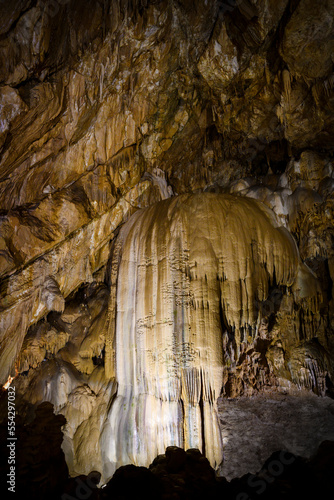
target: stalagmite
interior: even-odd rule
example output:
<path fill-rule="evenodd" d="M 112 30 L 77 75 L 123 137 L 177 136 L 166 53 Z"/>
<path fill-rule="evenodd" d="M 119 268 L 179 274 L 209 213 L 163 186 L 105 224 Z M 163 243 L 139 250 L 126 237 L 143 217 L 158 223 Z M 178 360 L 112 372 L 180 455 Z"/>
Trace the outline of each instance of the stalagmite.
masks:
<path fill-rule="evenodd" d="M 122 228 L 114 247 L 111 269 L 111 295 L 109 305 L 109 323 L 106 338 L 106 372 L 108 377 L 115 377 L 118 384 L 117 396 L 112 403 L 100 441 L 105 466 L 104 477 L 110 477 L 117 466 L 131 462 L 140 465 L 147 465 L 169 445 L 201 449 L 215 468 L 222 462 L 222 443 L 217 414 L 216 402 L 222 390 L 223 350 L 222 338 L 224 331 L 229 330 L 234 334 L 234 347 L 237 353 L 250 335 L 254 337 L 260 320 L 259 303 L 267 299 L 270 285 L 292 287 L 301 267 L 304 281 L 309 270 L 301 263 L 295 242 L 287 230 L 278 226 L 274 214 L 258 201 L 237 196 L 203 193 L 182 195 L 165 200 L 134 214 Z"/>

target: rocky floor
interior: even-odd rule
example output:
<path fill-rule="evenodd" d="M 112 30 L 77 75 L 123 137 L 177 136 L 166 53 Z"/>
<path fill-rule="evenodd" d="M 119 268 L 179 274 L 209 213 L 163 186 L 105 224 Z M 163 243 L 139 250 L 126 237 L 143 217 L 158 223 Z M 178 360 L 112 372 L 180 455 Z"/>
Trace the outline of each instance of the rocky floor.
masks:
<path fill-rule="evenodd" d="M 321 442 L 325 440 L 334 441 L 334 400 L 328 397 L 321 398 L 309 392 L 290 394 L 267 392 L 269 393 L 231 399 L 220 398 L 218 406 L 224 446 L 224 461 L 218 472 L 229 480 L 239 477 L 248 472 L 255 473 L 259 470 L 266 459 L 277 450 L 281 449 L 309 459 L 316 451 Z"/>

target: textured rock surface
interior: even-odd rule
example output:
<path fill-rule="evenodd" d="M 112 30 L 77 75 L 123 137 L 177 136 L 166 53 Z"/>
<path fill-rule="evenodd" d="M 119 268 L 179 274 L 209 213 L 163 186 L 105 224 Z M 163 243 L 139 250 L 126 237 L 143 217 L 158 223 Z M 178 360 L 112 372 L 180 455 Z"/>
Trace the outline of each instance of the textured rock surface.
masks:
<path fill-rule="evenodd" d="M 243 207 L 248 197 L 262 202 L 275 213 L 278 224 L 293 234 L 302 260 L 315 273 L 322 297 L 317 305 L 295 290 L 294 294 L 275 280 L 250 305 L 245 291 L 250 283 L 263 283 L 263 272 L 245 277 L 245 285 L 235 286 L 232 266 L 227 294 L 244 289 L 244 294 L 233 296 L 229 327 L 223 332 L 221 356 L 223 368 L 221 390 L 223 398 L 250 396 L 264 390 L 293 392 L 306 390 L 333 397 L 334 306 L 333 159 L 334 132 L 333 1 L 289 0 L 177 0 L 86 0 L 17 0 L 0 4 L 0 378 L 2 385 L 10 375 L 21 374 L 16 380 L 19 411 L 30 422 L 34 405 L 48 400 L 67 420 L 63 447 L 71 474 L 88 474 L 92 468 L 102 471 L 101 434 L 109 403 L 117 389 L 110 362 L 111 348 L 106 330 L 108 296 L 114 284 L 108 262 L 121 226 L 136 210 L 173 196 L 198 192 L 230 193 L 238 196 Z M 247 336 L 244 327 L 239 341 L 231 326 L 254 324 L 259 312 L 262 318 L 255 327 L 256 334 Z M 295 286 L 305 290 L 305 274 L 299 272 Z M 210 260 L 212 255 L 201 245 L 199 253 Z"/>
<path fill-rule="evenodd" d="M 95 273 L 105 266 L 108 260 L 113 232 L 131 209 L 131 200 L 137 198 L 137 194 L 143 191 L 141 186 L 133 188 L 112 210 L 93 220 L 84 227 L 74 232 L 60 244 L 55 246 L 40 257 L 33 260 L 15 273 L 4 279 L 1 284 L 2 298 L 1 296 L 0 316 L 2 352 L 1 378 L 5 380 L 12 368 L 22 345 L 23 339 L 30 325 L 35 323 L 50 311 L 61 311 L 64 298 L 83 283 L 93 282 Z M 55 300 L 54 293 L 56 287 L 58 300 Z M 51 279 L 54 287 L 48 287 Z M 28 239 L 24 238 L 25 244 Z M 144 186 L 149 182 L 145 181 Z"/>
<path fill-rule="evenodd" d="M 311 313 L 317 311 L 317 282 L 309 269 L 300 261 L 295 243 L 288 232 L 277 226 L 275 219 L 265 206 L 253 200 L 234 196 L 205 193 L 171 198 L 136 213 L 121 230 L 116 242 L 112 262 L 111 279 L 110 322 L 107 334 L 105 363 L 107 376 L 115 376 L 118 383 L 117 396 L 111 407 L 102 439 L 106 443 L 104 450 L 105 476 L 109 476 L 113 467 L 131 462 L 145 466 L 169 444 L 204 450 L 213 467 L 218 467 L 222 459 L 222 447 L 215 405 L 223 383 L 223 354 L 232 350 L 232 363 L 257 338 L 261 319 L 259 307 L 269 296 L 269 288 L 275 279 L 278 287 L 295 289 L 296 297 L 307 297 Z M 235 339 L 228 343 L 228 329 Z"/>
<path fill-rule="evenodd" d="M 230 480 L 234 477 L 239 477 L 248 472 L 255 473 L 259 470 L 262 464 L 271 454 L 280 449 L 288 451 L 298 456 L 309 458 L 315 453 L 323 439 L 334 440 L 334 401 L 328 397 L 320 398 L 305 392 L 300 394 L 297 390 L 295 394 L 284 394 L 276 393 L 255 395 L 250 398 L 220 399 L 218 404 L 224 447 L 224 461 L 220 470 L 220 474 Z M 237 447 L 238 453 L 234 453 Z"/>
<path fill-rule="evenodd" d="M 66 422 L 63 428 L 64 440 L 62 445 L 70 473 L 75 475 L 80 473 L 87 474 L 93 470 L 103 470 L 103 464 L 101 460 L 100 438 L 109 403 L 115 391 L 115 383 L 105 378 L 103 363 L 103 353 L 105 342 L 104 333 L 109 293 L 106 286 L 101 283 L 94 283 L 83 288 L 73 299 L 68 301 L 63 314 L 51 313 L 48 317 L 48 321 L 42 320 L 29 330 L 22 347 L 19 360 L 19 364 L 24 375 L 17 379 L 17 390 L 21 397 L 17 402 L 18 413 L 28 422 L 33 418 L 33 408 L 44 400 L 53 403 L 55 412 L 65 416 Z"/>

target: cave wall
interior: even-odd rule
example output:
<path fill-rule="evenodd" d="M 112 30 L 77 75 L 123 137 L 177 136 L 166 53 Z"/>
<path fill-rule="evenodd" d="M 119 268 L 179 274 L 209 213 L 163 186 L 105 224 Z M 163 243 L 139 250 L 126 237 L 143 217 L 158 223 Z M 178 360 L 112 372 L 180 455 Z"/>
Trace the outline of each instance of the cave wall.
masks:
<path fill-rule="evenodd" d="M 257 340 L 246 345 L 236 360 L 225 341 L 222 398 L 238 398 L 266 390 L 311 391 L 325 398 L 333 395 L 333 282 L 334 278 L 333 227 L 333 33 L 334 1 L 325 0 L 317 4 L 310 0 L 209 0 L 202 2 L 155 0 L 86 1 L 64 0 L 18 0 L 0 4 L 0 44 L 0 301 L 1 383 L 20 373 L 14 382 L 22 394 L 22 414 L 33 419 L 32 405 L 48 400 L 67 418 L 63 445 L 71 473 L 88 473 L 94 468 L 101 470 L 101 457 L 96 446 L 110 399 L 117 390 L 116 381 L 105 375 L 106 326 L 111 281 L 110 258 L 120 227 L 139 209 L 168 198 L 189 193 L 213 192 L 258 199 L 273 211 L 278 223 L 294 236 L 301 258 L 315 274 L 322 297 L 317 307 L 307 313 L 274 282 L 265 301 L 258 301 L 257 308 L 265 312 Z"/>

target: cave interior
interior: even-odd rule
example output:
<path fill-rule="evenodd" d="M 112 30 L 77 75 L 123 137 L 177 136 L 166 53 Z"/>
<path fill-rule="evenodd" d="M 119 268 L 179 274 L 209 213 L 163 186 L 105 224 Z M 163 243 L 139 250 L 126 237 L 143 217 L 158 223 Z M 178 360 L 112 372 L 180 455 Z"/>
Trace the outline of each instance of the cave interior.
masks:
<path fill-rule="evenodd" d="M 147 499 L 229 498 L 241 500 L 296 498 L 302 491 L 312 497 L 331 484 L 334 456 L 334 0 L 63 0 L 15 0 L 0 2 L 0 378 L 1 488 L 6 493 L 14 480 L 16 494 L 40 498 L 134 498 L 142 487 Z M 12 477 L 8 476 L 10 455 L 8 445 L 10 400 L 17 442 Z"/>

